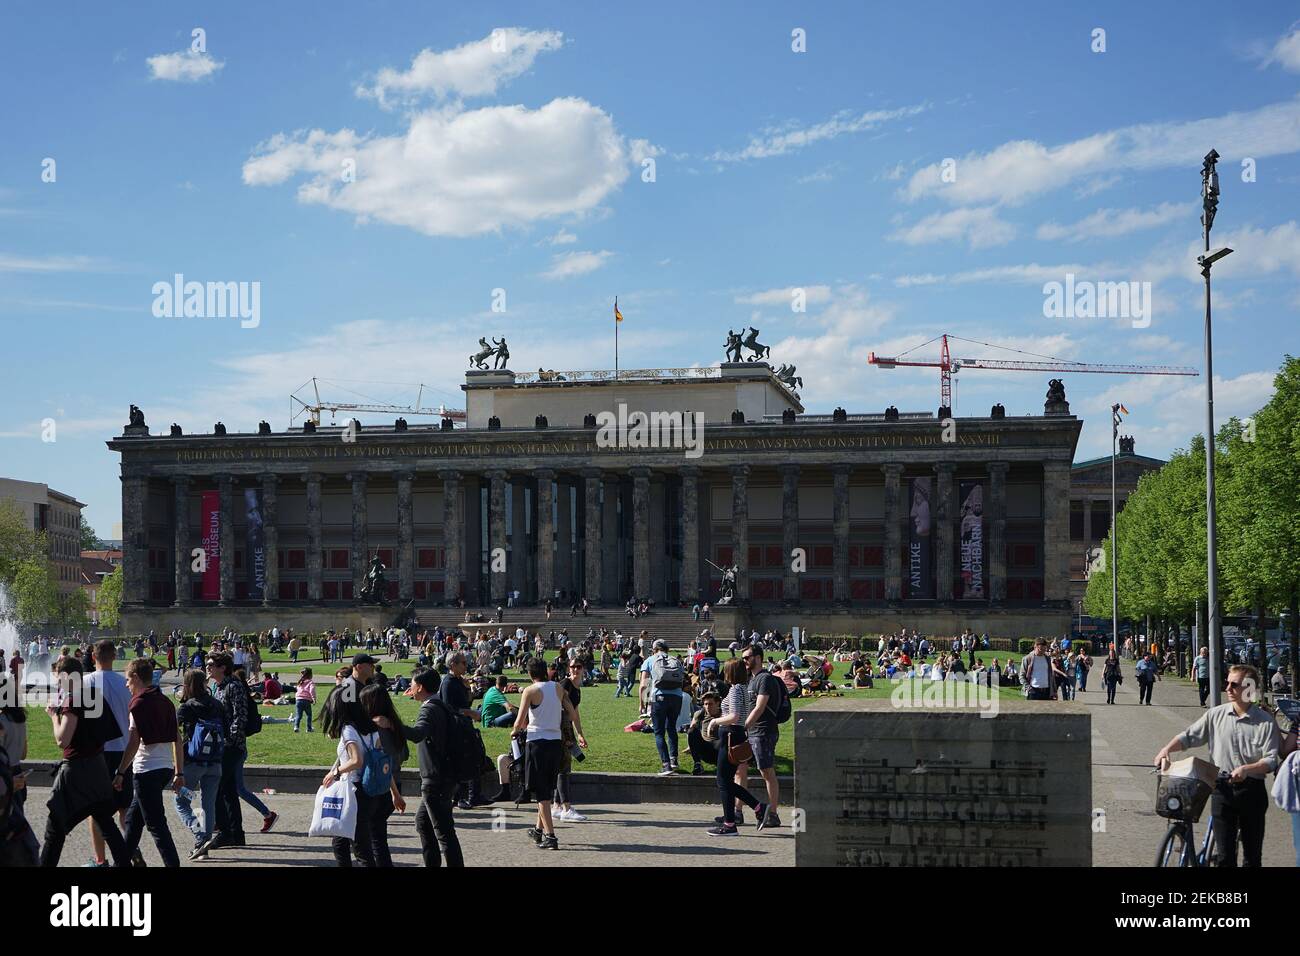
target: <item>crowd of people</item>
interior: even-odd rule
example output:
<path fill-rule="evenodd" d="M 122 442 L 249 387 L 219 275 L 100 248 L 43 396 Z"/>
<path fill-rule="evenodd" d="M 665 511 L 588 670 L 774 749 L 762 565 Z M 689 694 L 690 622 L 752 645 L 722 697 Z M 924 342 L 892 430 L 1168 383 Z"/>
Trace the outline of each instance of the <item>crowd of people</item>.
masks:
<path fill-rule="evenodd" d="M 249 738 L 261 732 L 263 707 L 292 707 L 292 733 L 319 731 L 336 743 L 336 760 L 321 782 L 324 789 L 345 782 L 355 801 L 355 827 L 347 837 L 333 836 L 332 851 L 338 866 L 392 866 L 388 820 L 406 807 L 398 772 L 415 751 L 421 786 L 416 825 L 426 866 L 464 865 L 453 814 L 496 803 L 536 801 L 536 818 L 527 835 L 540 849 L 559 849 L 555 822 L 583 823 L 587 818 L 574 803 L 573 772 L 590 747 L 582 725 L 583 693 L 614 684 L 613 699 L 637 700 L 626 730 L 651 734 L 662 776 L 715 774 L 719 811 L 707 833 L 718 838 L 736 835 L 749 814 L 759 830 L 780 826 L 776 750 L 794 698 L 873 687 L 877 681 L 908 679 L 1018 686 L 1029 700 L 1068 700 L 1085 691 L 1095 662 L 1085 644 L 1041 637 L 1021 659 L 994 653 L 988 637 L 969 630 L 941 640 L 908 629 L 811 653 L 777 630 L 738 632 L 721 653 L 711 626 L 678 652 L 643 629 L 634 635 L 594 625 L 578 636 L 563 628 L 508 627 L 497 621 L 427 629 L 349 629 L 307 637 L 279 627 L 257 635 L 169 633 L 54 647 L 41 638 L 27 646 L 28 662 L 51 670 L 58 695 L 47 710 L 54 740 L 63 757 L 52 785 L 43 839 L 24 826 L 22 772 L 28 732 L 22 707 L 7 707 L 0 718 L 0 767 L 16 785 L 0 861 L 58 865 L 67 836 L 86 821 L 95 866 L 142 866 L 141 841 L 147 830 L 166 866 L 206 860 L 225 849 L 245 846 L 244 804 L 261 817 L 261 833 L 272 831 L 279 816 L 244 784 Z M 1133 656 L 1141 703 L 1150 704 L 1152 685 L 1163 677 L 1158 655 L 1130 643 L 1105 655 L 1100 676 L 1110 704 L 1123 677 L 1120 658 Z M 1261 811 L 1253 783 L 1249 796 L 1225 790 L 1225 807 L 1238 814 L 1249 860 Z M 510 749 L 490 761 L 480 730 L 510 728 Z M 165 809 L 167 795 L 194 843 L 175 847 Z M 415 661 L 410 676 L 387 677 L 376 654 Z M 314 669 L 301 663 L 309 647 L 335 669 L 318 690 Z M 1193 727 L 1162 753 L 1212 740 L 1212 732 Z M 404 722 L 392 698 L 400 693 L 419 705 L 415 721 Z M 263 653 L 287 656 L 292 675 L 264 666 Z M 22 687 L 22 648 L 6 679 Z M 84 704 L 89 694 L 106 702 L 94 717 Z M 495 764 L 496 789 L 485 793 L 481 782 Z M 178 678 L 167 692 L 160 678 L 172 670 Z M 632 602 L 633 619 L 650 611 Z M 848 665 L 838 684 L 835 665 Z"/>

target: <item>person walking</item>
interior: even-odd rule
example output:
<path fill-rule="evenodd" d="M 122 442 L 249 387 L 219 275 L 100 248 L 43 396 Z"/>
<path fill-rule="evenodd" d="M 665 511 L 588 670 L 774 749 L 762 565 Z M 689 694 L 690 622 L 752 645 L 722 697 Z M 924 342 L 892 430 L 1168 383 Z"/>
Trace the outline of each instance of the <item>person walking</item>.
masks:
<path fill-rule="evenodd" d="M 448 759 L 447 745 L 453 712 L 438 698 L 440 678 L 436 670 L 430 668 L 414 671 L 406 696 L 421 704 L 415 723 L 400 730 L 406 740 L 416 744 L 421 781 L 421 805 L 417 813 L 416 829 L 420 839 L 425 867 L 441 868 L 444 857 L 448 868 L 464 868 L 463 854 L 455 829 L 452 811 L 453 792 L 459 781 L 449 779 L 445 771 Z M 397 726 L 386 717 L 380 716 L 375 719 L 381 729 L 395 730 Z"/>
<path fill-rule="evenodd" d="M 377 799 L 367 794 L 361 783 L 366 751 L 380 748 L 378 728 L 366 713 L 360 701 L 347 691 L 347 685 L 338 685 L 331 691 L 322 708 L 320 717 L 323 734 L 338 741 L 335 763 L 323 778 L 322 785 L 328 787 L 341 780 L 346 780 L 353 786 L 356 805 L 356 823 L 353 838 L 332 837 L 331 844 L 337 867 L 352 868 L 354 847 L 358 859 L 364 867 L 376 867 L 371 830 Z"/>
<path fill-rule="evenodd" d="M 712 835 L 722 837 L 738 834 L 738 824 L 744 822 L 738 805 L 748 806 L 754 812 L 759 823 L 765 818 L 765 807 L 738 781 L 743 761 L 733 764 L 731 747 L 745 743 L 745 732 L 743 727 L 747 678 L 746 667 L 742 660 L 731 659 L 723 666 L 723 677 L 730 686 L 721 706 L 721 716 L 706 723 L 704 737 L 717 740 L 717 780 L 723 815 L 715 819 L 716 827 L 707 831 Z"/>
<path fill-rule="evenodd" d="M 1229 670 L 1227 684 L 1228 702 L 1209 709 L 1180 735 L 1174 737 L 1155 756 L 1154 763 L 1161 771 L 1167 766 L 1170 754 L 1205 745 L 1209 746 L 1211 759 L 1220 771 L 1211 803 L 1215 842 L 1212 859 L 1215 866 L 1232 868 L 1238 865 L 1238 846 L 1240 842 L 1244 867 L 1261 867 L 1268 799 L 1265 776 L 1279 767 L 1280 733 L 1274 717 L 1254 703 L 1261 690 L 1259 672 L 1251 665 L 1235 665 Z"/>
<path fill-rule="evenodd" d="M 1044 637 L 1038 637 L 1035 642 L 1034 649 L 1022 659 L 1020 672 L 1024 677 L 1027 690 L 1027 700 L 1050 700 L 1055 698 L 1056 690 L 1056 680 L 1055 671 L 1048 653 L 1048 643 Z"/>
<path fill-rule="evenodd" d="M 1200 702 L 1200 707 L 1205 707 L 1209 696 L 1209 648 L 1203 645 L 1193 663 L 1193 674 L 1197 682 Z"/>
<path fill-rule="evenodd" d="M 106 779 L 111 783 L 120 763 L 121 754 L 126 745 L 129 705 L 132 697 L 124 676 L 114 670 L 117 653 L 116 645 L 110 640 L 101 640 L 92 647 L 94 670 L 83 677 L 83 684 L 89 702 L 96 694 L 102 697 L 121 731 L 120 735 L 104 743 L 102 752 Z M 132 785 L 131 772 L 128 767 L 124 781 L 124 788 L 120 790 L 109 788 L 120 825 L 125 826 L 126 812 L 132 800 Z M 92 816 L 88 822 L 93 855 L 92 866 L 107 867 L 104 841 L 97 820 Z"/>
<path fill-rule="evenodd" d="M 48 804 L 48 814 L 39 860 L 41 867 L 57 867 L 68 833 L 87 816 L 95 821 L 117 867 L 131 866 L 131 858 L 114 818 L 116 807 L 113 788 L 106 773 L 101 728 L 96 721 L 115 719 L 107 708 L 99 718 L 87 718 L 84 704 L 81 660 L 70 656 L 60 659 L 55 669 L 59 702 L 47 708 L 55 745 L 61 749 L 63 758 L 56 771 Z"/>
<path fill-rule="evenodd" d="M 668 643 L 661 638 L 653 642 L 653 652 L 641 667 L 641 686 L 643 698 L 648 701 L 655 742 L 661 764 L 660 776 L 668 776 L 680 773 L 678 754 L 679 743 L 678 720 L 683 704 L 683 689 L 685 685 L 685 669 L 680 660 L 669 654 Z"/>
<path fill-rule="evenodd" d="M 512 736 L 525 738 L 525 780 L 527 788 L 538 802 L 537 825 L 528 829 L 528 834 L 540 849 L 558 849 L 551 810 L 552 799 L 560 766 L 560 753 L 562 746 L 562 715 L 566 715 L 578 727 L 580 723 L 567 695 L 560 692 L 559 685 L 547 678 L 547 665 L 540 656 L 529 661 L 529 675 L 533 683 L 522 692 L 519 710 Z M 577 738 L 579 745 L 586 748 L 586 740 L 579 732 Z"/>
<path fill-rule="evenodd" d="M 405 813 L 406 804 L 400 790 L 400 768 L 409 755 L 402 722 L 386 689 L 377 683 L 364 688 L 361 693 L 361 703 L 366 714 L 379 728 L 380 745 L 391 762 L 392 774 L 389 791 L 375 797 L 371 825 L 371 840 L 375 866 L 392 869 L 393 865 L 388 839 L 388 821 L 394 812 Z M 384 724 L 379 724 L 379 718 L 384 718 Z"/>
<path fill-rule="evenodd" d="M 1135 667 L 1135 671 L 1139 686 L 1139 704 L 1152 705 L 1152 691 L 1154 684 L 1159 677 L 1156 663 L 1150 653 L 1146 653 Z"/>
<path fill-rule="evenodd" d="M 445 660 L 448 672 L 442 680 L 438 689 L 439 697 L 454 713 L 464 715 L 477 723 L 481 720 L 481 713 L 471 707 L 471 699 L 465 676 L 468 668 L 468 657 L 463 651 L 454 650 L 447 653 Z M 461 782 L 457 789 L 458 807 L 464 811 L 487 803 L 480 792 L 480 781 L 476 776 Z"/>
<path fill-rule="evenodd" d="M 312 708 L 316 700 L 313 672 L 311 668 L 303 667 L 300 672 L 295 691 L 295 711 L 293 719 L 293 732 L 298 734 L 301 722 L 305 716 L 307 727 L 307 733 L 312 733 Z"/>
<path fill-rule="evenodd" d="M 233 674 L 233 662 L 230 656 L 222 652 L 210 652 L 206 662 L 206 672 L 212 687 L 212 695 L 222 707 L 224 719 L 224 744 L 222 753 L 221 776 L 216 809 L 216 826 L 210 838 L 201 848 L 205 854 L 219 848 L 242 847 L 246 845 L 239 791 L 242 766 L 247 757 L 246 742 L 249 695 L 246 686 Z"/>
<path fill-rule="evenodd" d="M 133 797 L 127 814 L 124 840 L 128 854 L 135 856 L 145 827 L 149 830 L 165 867 L 180 867 L 179 856 L 167 821 L 162 798 L 163 791 L 170 786 L 184 786 L 183 753 L 179 735 L 176 708 L 152 682 L 153 662 L 147 658 L 139 658 L 129 662 L 126 668 L 126 680 L 132 695 L 129 711 L 128 739 L 113 781 L 114 789 L 124 788 L 127 769 L 133 770 Z"/>
<path fill-rule="evenodd" d="M 1294 721 L 1281 752 L 1291 750 L 1289 754 L 1278 768 L 1272 793 L 1273 800 L 1279 808 L 1289 813 L 1291 819 L 1293 846 L 1296 856 L 1296 866 L 1300 868 L 1300 749 L 1297 749 L 1297 733 L 1300 728 Z"/>
<path fill-rule="evenodd" d="M 1092 658 L 1082 648 L 1075 659 L 1074 666 L 1074 675 L 1077 692 L 1086 692 L 1087 688 L 1087 678 L 1093 664 Z"/>
<path fill-rule="evenodd" d="M 558 682 L 562 694 L 566 696 L 571 704 L 573 717 L 569 717 L 567 707 L 561 720 L 562 738 L 561 763 L 557 778 L 554 803 L 559 808 L 555 816 L 566 822 L 586 822 L 588 818 L 573 807 L 571 799 L 571 779 L 572 765 L 575 758 L 573 748 L 577 746 L 577 738 L 583 734 L 578 718 L 581 700 L 581 688 L 585 671 L 584 661 L 580 656 L 569 662 L 567 676 Z"/>
<path fill-rule="evenodd" d="M 754 765 L 761 775 L 766 786 L 767 800 L 755 810 L 757 818 L 757 828 L 779 827 L 781 823 L 776 811 L 779 800 L 779 786 L 775 771 L 775 751 L 779 736 L 779 715 L 782 707 L 788 707 L 784 683 L 764 668 L 763 652 L 759 647 L 752 645 L 741 655 L 750 675 L 745 694 L 747 713 L 744 722 L 745 735 L 752 751 Z"/>
<path fill-rule="evenodd" d="M 1113 647 L 1109 651 L 1103 667 L 1102 679 L 1106 689 L 1107 697 L 1106 704 L 1115 704 L 1117 686 L 1122 683 L 1123 678 L 1119 659 Z"/>
<path fill-rule="evenodd" d="M 182 821 L 195 837 L 194 846 L 189 858 L 192 863 L 208 859 L 204 845 L 212 836 L 222 772 L 221 754 L 224 749 L 224 708 L 210 693 L 203 670 L 193 669 L 186 672 L 182 681 L 182 696 L 177 715 L 184 747 L 182 768 L 184 773 L 183 786 L 177 789 L 175 805 Z M 192 799 L 196 791 L 201 797 L 201 821 L 192 811 Z"/>

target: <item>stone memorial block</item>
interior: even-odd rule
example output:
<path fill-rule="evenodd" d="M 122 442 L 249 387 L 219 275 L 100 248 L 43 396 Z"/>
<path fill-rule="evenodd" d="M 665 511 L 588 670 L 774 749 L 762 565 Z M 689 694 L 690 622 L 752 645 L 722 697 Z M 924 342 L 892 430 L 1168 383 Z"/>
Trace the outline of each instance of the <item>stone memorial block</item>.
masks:
<path fill-rule="evenodd" d="M 902 705 L 895 699 L 826 698 L 795 713 L 795 805 L 802 815 L 795 829 L 797 866 L 1091 866 L 1092 810 L 1090 716 L 1082 705 L 1054 701 L 1036 702 L 1000 697 L 963 707 L 938 705 L 920 698 Z"/>

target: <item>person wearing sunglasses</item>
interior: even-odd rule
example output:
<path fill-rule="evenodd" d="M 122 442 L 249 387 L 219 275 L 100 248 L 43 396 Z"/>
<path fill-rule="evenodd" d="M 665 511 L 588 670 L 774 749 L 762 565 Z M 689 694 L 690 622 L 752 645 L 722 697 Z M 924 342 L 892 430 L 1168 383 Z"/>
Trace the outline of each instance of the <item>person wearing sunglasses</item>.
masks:
<path fill-rule="evenodd" d="M 1256 704 L 1261 691 L 1259 673 L 1252 665 L 1235 665 L 1229 669 L 1227 684 L 1228 702 L 1209 709 L 1183 733 L 1173 738 L 1155 757 L 1154 764 L 1163 771 L 1171 754 L 1206 744 L 1210 748 L 1211 758 L 1220 771 L 1211 805 L 1215 835 L 1214 864 L 1223 867 L 1236 867 L 1239 841 L 1245 866 L 1260 867 L 1268 801 L 1264 777 L 1279 766 L 1280 734 L 1274 718 Z"/>

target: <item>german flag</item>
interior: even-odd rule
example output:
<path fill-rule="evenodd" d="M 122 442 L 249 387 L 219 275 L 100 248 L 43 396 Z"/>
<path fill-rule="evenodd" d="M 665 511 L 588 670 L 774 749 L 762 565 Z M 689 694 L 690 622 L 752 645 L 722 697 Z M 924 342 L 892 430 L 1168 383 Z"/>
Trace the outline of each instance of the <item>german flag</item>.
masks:
<path fill-rule="evenodd" d="M 614 317 L 616 322 L 623 322 L 623 316 L 618 308 L 618 301 L 616 296 L 614 307 Z"/>

